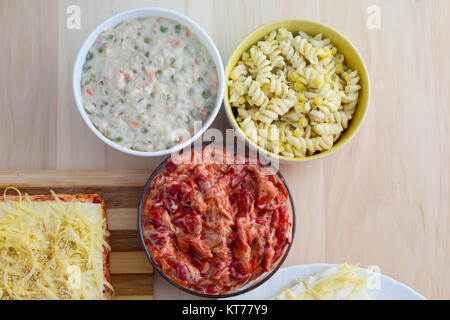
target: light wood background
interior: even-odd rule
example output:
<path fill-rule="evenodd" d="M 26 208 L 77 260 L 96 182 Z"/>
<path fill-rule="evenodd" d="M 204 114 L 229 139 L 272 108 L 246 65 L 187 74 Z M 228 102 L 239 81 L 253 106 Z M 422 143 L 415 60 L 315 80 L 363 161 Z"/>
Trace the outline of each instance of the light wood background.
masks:
<path fill-rule="evenodd" d="M 175 9 L 193 18 L 210 34 L 222 55 L 224 63 L 242 38 L 259 25 L 280 18 L 309 18 L 331 25 L 349 37 L 360 51 L 369 69 L 372 87 L 371 107 L 365 122 L 355 139 L 335 155 L 309 164 L 281 167 L 295 197 L 298 224 L 295 242 L 284 266 L 317 262 L 338 263 L 346 261 L 364 266 L 377 265 L 383 273 L 405 283 L 429 298 L 450 298 L 450 182 L 450 75 L 449 4 L 448 0 L 418 1 L 399 0 L 341 1 L 269 1 L 214 0 L 206 1 L 172 1 L 42 0 L 0 0 L 0 170 L 25 169 L 92 169 L 115 168 L 154 168 L 161 159 L 148 159 L 124 155 L 108 147 L 97 139 L 83 122 L 76 109 L 71 87 L 73 62 L 83 41 L 93 28 L 107 17 L 123 9 L 140 6 L 153 5 Z M 157 277 L 155 281 L 155 298 L 183 298 L 187 297 Z M 81 30 L 66 29 L 66 7 L 75 3 L 81 8 Z M 381 30 L 368 30 L 366 26 L 366 8 L 373 3 L 381 8 Z M 228 127 L 225 115 L 222 111 L 213 125 L 222 129 Z"/>

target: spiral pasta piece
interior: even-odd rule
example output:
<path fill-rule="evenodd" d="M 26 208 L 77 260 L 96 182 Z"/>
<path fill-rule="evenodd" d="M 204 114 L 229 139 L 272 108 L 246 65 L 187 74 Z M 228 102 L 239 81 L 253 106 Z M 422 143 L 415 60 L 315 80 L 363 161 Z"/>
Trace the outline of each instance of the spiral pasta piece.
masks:
<path fill-rule="evenodd" d="M 272 77 L 270 80 L 269 84 L 267 86 L 269 92 L 273 94 L 282 98 L 284 98 L 288 95 L 289 91 L 289 86 L 284 83 L 276 78 Z"/>
<path fill-rule="evenodd" d="M 276 125 L 267 125 L 263 123 L 259 123 L 258 126 L 258 144 L 265 149 L 270 151 L 273 152 L 279 153 L 280 149 L 280 142 L 279 131 Z"/>
<path fill-rule="evenodd" d="M 336 65 L 337 64 L 343 64 L 345 59 L 343 55 L 340 53 L 336 53 L 333 58 Z"/>
<path fill-rule="evenodd" d="M 355 100 L 351 102 L 346 104 L 343 104 L 342 110 L 347 113 L 353 116 L 354 113 L 356 109 L 356 106 L 358 102 L 359 101 Z"/>
<path fill-rule="evenodd" d="M 347 129 L 348 127 L 349 122 L 352 118 L 352 114 L 348 113 L 350 112 L 341 111 L 337 111 L 339 112 L 334 112 L 330 114 L 325 118 L 325 122 L 332 123 L 338 123 L 344 128 L 342 129 Z"/>
<path fill-rule="evenodd" d="M 327 57 L 322 59 L 315 65 L 315 69 L 319 72 L 323 74 L 329 74 L 327 75 L 331 78 L 336 72 L 335 67 L 336 66 L 335 59 L 332 57 Z"/>
<path fill-rule="evenodd" d="M 244 52 L 241 58 L 241 60 L 245 66 L 246 66 L 248 71 L 251 75 L 252 77 L 256 76 L 257 70 L 256 66 L 249 53 L 248 52 Z"/>
<path fill-rule="evenodd" d="M 283 56 L 281 55 L 281 51 L 277 43 L 273 42 L 265 41 L 258 41 L 258 46 L 267 57 L 269 58 L 271 65 L 272 68 L 280 68 L 284 66 L 285 62 Z"/>
<path fill-rule="evenodd" d="M 306 80 L 308 85 L 312 87 L 317 88 L 321 85 L 322 85 L 324 81 L 324 77 L 323 74 L 321 74 L 311 66 L 308 66 L 308 67 L 301 69 L 298 71 L 300 75 L 304 77 Z"/>
<path fill-rule="evenodd" d="M 265 41 L 268 42 L 272 42 L 276 41 L 277 35 L 277 31 L 274 30 L 272 31 L 268 34 L 265 37 Z"/>
<path fill-rule="evenodd" d="M 314 36 L 314 37 L 300 30 L 298 36 L 304 39 L 310 41 L 313 46 L 318 47 L 327 47 L 332 46 L 331 43 L 330 39 L 327 38 L 323 39 L 323 35 L 320 33 Z"/>
<path fill-rule="evenodd" d="M 260 83 L 256 81 L 252 81 L 252 82 L 248 91 L 248 99 L 247 99 L 251 105 L 255 105 L 260 107 L 264 107 L 265 106 L 269 103 L 269 99 L 268 98 L 261 89 Z"/>
<path fill-rule="evenodd" d="M 280 45 L 279 47 L 282 53 L 286 58 L 289 63 L 298 71 L 303 69 L 306 66 L 306 62 L 304 58 L 297 52 L 295 50 L 290 41 L 281 41 Z"/>
<path fill-rule="evenodd" d="M 319 102 L 318 109 L 322 112 L 327 115 L 331 112 L 336 112 L 339 108 L 341 105 L 341 99 L 337 92 L 332 90 L 328 84 L 326 84 L 320 88 L 319 89 L 316 95 L 317 98 L 319 98 Z"/>
<path fill-rule="evenodd" d="M 337 94 L 337 92 L 331 89 L 331 87 L 328 83 L 324 83 L 318 88 L 317 95 L 317 96 L 321 97 L 325 99 L 333 99 Z"/>
<path fill-rule="evenodd" d="M 293 104 L 286 100 L 278 98 L 273 98 L 266 107 L 260 109 L 260 111 L 257 117 L 258 120 L 268 124 L 273 123 L 271 122 L 275 120 L 280 116 L 281 116 L 285 114 L 292 108 Z"/>
<path fill-rule="evenodd" d="M 313 129 L 318 135 L 323 136 L 321 135 L 328 136 L 339 136 L 343 130 L 343 128 L 341 124 L 329 123 L 321 123 L 313 126 Z"/>
<path fill-rule="evenodd" d="M 256 77 L 256 81 L 260 82 L 261 84 L 270 82 L 269 81 L 270 76 L 271 78 L 271 73 L 272 67 L 270 63 L 267 59 L 264 53 L 259 49 L 254 47 L 250 49 L 250 54 L 253 61 L 256 67 L 257 74 Z"/>
<path fill-rule="evenodd" d="M 239 81 L 233 82 L 230 87 L 230 99 L 229 97 L 230 103 L 234 106 L 236 106 L 245 104 L 246 100 L 244 96 L 247 92 L 250 84 L 251 82 L 251 77 L 244 78 L 244 80 L 242 80 L 242 76 Z"/>
<path fill-rule="evenodd" d="M 310 112 L 309 116 L 312 121 L 319 123 L 333 123 L 340 124 L 344 130 L 348 127 L 349 122 L 352 118 L 352 114 L 350 112 L 342 111 L 337 111 L 326 114 L 319 110 L 314 110 Z"/>
<path fill-rule="evenodd" d="M 290 144 L 302 154 L 306 154 L 307 150 L 311 154 L 317 151 L 322 151 L 331 149 L 333 142 L 333 136 L 323 136 L 312 138 L 305 138 L 301 137 L 289 136 L 286 141 Z"/>
<path fill-rule="evenodd" d="M 238 118 L 243 121 L 245 119 L 249 116 L 249 112 L 248 111 L 245 107 L 241 106 L 237 108 L 237 112 L 238 114 L 237 118 Z"/>
<path fill-rule="evenodd" d="M 359 90 L 361 89 L 360 85 L 358 85 L 360 78 L 357 72 L 355 71 L 351 71 L 353 72 L 344 72 L 342 76 L 343 76 L 344 80 L 346 81 L 345 92 L 342 96 L 342 102 L 347 103 L 353 102 L 354 101 L 358 99 L 359 95 Z"/>
<path fill-rule="evenodd" d="M 288 112 L 283 116 L 282 115 L 281 120 L 286 122 L 290 124 L 296 125 L 299 122 L 300 118 L 305 117 L 300 113 L 296 112 L 295 110 L 292 110 Z"/>
<path fill-rule="evenodd" d="M 246 66 L 242 63 L 243 64 L 238 64 L 236 67 L 235 66 L 230 74 L 230 76 L 231 80 L 236 81 L 246 76 L 248 73 Z"/>
<path fill-rule="evenodd" d="M 294 38 L 293 45 L 296 50 L 301 54 L 308 59 L 311 64 L 317 64 L 319 61 L 318 55 L 322 52 L 321 48 L 317 48 L 312 45 L 307 41 L 309 40 L 304 39 L 299 36 L 298 36 Z"/>
<path fill-rule="evenodd" d="M 240 124 L 240 126 L 241 128 L 248 138 L 252 140 L 253 142 L 258 143 L 258 134 L 256 126 L 254 120 L 249 116 L 243 120 Z"/>
<path fill-rule="evenodd" d="M 283 41 L 287 41 L 292 42 L 294 38 L 291 32 L 290 32 L 285 28 L 280 28 L 277 33 L 276 38 L 280 43 Z"/>

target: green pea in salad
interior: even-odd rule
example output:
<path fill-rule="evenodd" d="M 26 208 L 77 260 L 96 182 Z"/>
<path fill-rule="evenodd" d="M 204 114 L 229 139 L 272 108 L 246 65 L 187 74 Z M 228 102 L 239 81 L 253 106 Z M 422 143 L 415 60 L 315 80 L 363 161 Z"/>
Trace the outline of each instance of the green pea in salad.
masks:
<path fill-rule="evenodd" d="M 83 105 L 93 124 L 104 136 L 122 146 L 134 150 L 147 152 L 165 150 L 183 142 L 194 134 L 194 121 L 204 122 L 210 115 L 215 105 L 219 82 L 215 63 L 204 46 L 188 28 L 170 19 L 159 17 L 149 17 L 126 20 L 100 34 L 88 53 L 83 67 L 81 84 Z"/>

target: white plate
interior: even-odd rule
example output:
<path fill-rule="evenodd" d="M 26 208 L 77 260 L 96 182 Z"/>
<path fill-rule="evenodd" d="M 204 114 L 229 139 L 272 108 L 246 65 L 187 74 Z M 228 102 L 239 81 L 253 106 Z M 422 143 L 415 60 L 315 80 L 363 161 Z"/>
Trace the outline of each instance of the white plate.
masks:
<path fill-rule="evenodd" d="M 332 264 L 311 264 L 307 265 L 299 265 L 281 269 L 268 281 L 257 288 L 247 293 L 235 297 L 227 298 L 227 300 L 243 299 L 244 300 L 265 300 L 270 299 L 279 294 L 284 288 L 292 286 L 296 284 L 296 279 L 305 279 L 310 276 L 333 266 Z M 364 269 L 360 269 L 363 274 L 370 273 L 369 277 L 375 284 L 374 288 L 368 288 L 367 292 L 373 300 L 423 300 L 427 299 L 407 286 L 384 275 Z"/>

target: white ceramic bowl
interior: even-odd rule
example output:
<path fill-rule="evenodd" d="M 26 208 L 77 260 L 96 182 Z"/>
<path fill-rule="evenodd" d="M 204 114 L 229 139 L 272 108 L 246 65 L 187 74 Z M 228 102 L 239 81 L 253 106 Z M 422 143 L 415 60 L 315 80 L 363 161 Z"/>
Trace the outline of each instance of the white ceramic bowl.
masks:
<path fill-rule="evenodd" d="M 175 11 L 169 9 L 153 7 L 141 7 L 120 12 L 107 19 L 94 29 L 83 44 L 79 52 L 74 66 L 73 77 L 73 90 L 76 103 L 79 111 L 82 117 L 88 126 L 95 135 L 104 142 L 115 149 L 132 155 L 152 157 L 166 155 L 181 149 L 189 145 L 203 134 L 216 117 L 221 106 L 224 93 L 225 82 L 223 64 L 219 53 L 215 45 L 209 36 L 198 24 L 191 19 Z M 117 144 L 104 136 L 93 124 L 84 108 L 81 93 L 81 83 L 82 69 L 88 52 L 101 33 L 106 30 L 116 25 L 122 21 L 141 17 L 163 17 L 171 19 L 189 27 L 199 40 L 207 49 L 214 62 L 215 62 L 218 75 L 219 86 L 214 108 L 209 118 L 203 124 L 202 128 L 189 139 L 183 143 L 166 150 L 147 152 L 132 150 Z"/>

